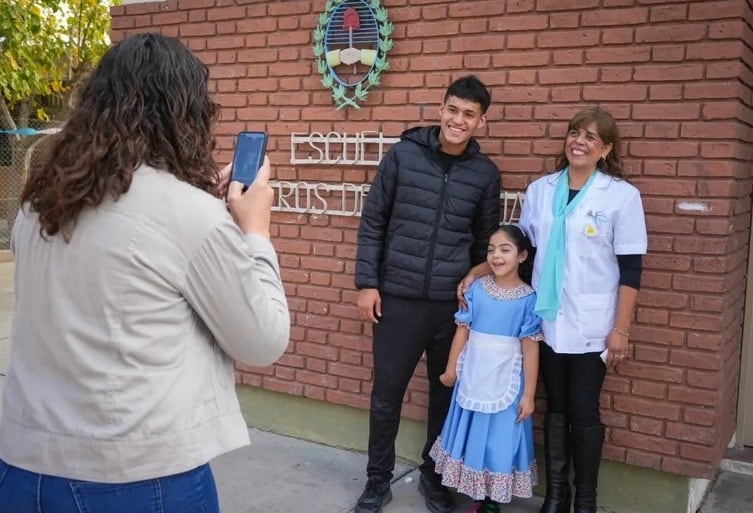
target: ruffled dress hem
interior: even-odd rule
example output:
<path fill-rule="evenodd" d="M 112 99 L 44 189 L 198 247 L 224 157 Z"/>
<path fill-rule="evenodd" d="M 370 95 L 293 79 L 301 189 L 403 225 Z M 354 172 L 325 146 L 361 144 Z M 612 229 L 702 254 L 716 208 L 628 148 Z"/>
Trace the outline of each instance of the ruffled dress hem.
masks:
<path fill-rule="evenodd" d="M 536 462 L 532 461 L 527 469 L 522 471 L 513 468 L 511 473 L 503 473 L 474 469 L 464 465 L 462 460 L 452 458 L 449 452 L 442 448 L 440 439 L 436 440 L 429 454 L 435 462 L 436 472 L 442 474 L 442 484 L 451 487 L 475 500 L 482 500 L 488 497 L 495 502 L 504 503 L 511 502 L 512 497 L 529 498 L 533 496 L 533 488 L 538 482 L 538 475 Z"/>

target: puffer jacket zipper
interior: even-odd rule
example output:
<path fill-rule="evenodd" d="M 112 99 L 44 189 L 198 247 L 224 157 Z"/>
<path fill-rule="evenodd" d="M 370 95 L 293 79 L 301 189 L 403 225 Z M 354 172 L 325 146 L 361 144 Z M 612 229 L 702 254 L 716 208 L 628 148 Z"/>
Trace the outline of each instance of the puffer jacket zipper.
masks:
<path fill-rule="evenodd" d="M 430 283 L 433 264 L 433 260 L 438 237 L 439 224 L 445 209 L 445 198 L 447 193 L 449 173 L 452 166 L 445 168 L 443 164 L 441 169 L 444 169 L 443 182 L 441 188 L 439 199 L 439 204 L 437 208 L 430 243 L 425 272 L 424 281 L 423 296 L 425 299 L 429 298 Z"/>

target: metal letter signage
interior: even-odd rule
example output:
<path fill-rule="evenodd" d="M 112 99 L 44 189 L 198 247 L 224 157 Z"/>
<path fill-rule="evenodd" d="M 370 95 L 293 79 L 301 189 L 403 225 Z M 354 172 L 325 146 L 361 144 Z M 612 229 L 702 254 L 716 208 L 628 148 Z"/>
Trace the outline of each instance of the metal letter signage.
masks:
<path fill-rule="evenodd" d="M 388 20 L 387 10 L 380 5 L 380 0 L 327 0 L 324 12 L 320 14 L 317 26 L 313 33 L 315 44 L 313 50 L 317 63 L 318 72 L 322 75 L 322 85 L 332 89 L 332 96 L 338 110 L 346 106 L 360 108 L 359 103 L 366 99 L 370 88 L 380 83 L 380 74 L 388 68 L 387 53 L 394 46 L 391 37 L 393 26 Z"/>

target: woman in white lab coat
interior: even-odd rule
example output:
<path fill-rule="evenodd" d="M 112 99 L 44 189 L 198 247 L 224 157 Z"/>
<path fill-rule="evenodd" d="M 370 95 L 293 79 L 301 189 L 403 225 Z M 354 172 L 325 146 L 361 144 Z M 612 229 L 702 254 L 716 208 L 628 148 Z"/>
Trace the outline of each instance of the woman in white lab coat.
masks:
<path fill-rule="evenodd" d="M 615 121 L 609 113 L 600 109 L 589 109 L 576 114 L 570 121 L 556 171 L 533 182 L 527 189 L 520 222 L 536 249 L 532 282 L 538 296 L 536 311 L 541 317 L 545 341 L 541 349 L 541 369 L 547 397 L 547 411 L 544 428 L 547 494 L 540 513 L 570 513 L 569 461 L 572 457 L 575 474 L 574 513 L 592 513 L 596 512 L 596 488 L 604 434 L 599 412 L 599 397 L 606 369 L 616 365 L 629 356 L 629 331 L 634 312 L 647 240 L 644 215 L 639 191 L 625 180 L 619 153 L 619 135 Z"/>

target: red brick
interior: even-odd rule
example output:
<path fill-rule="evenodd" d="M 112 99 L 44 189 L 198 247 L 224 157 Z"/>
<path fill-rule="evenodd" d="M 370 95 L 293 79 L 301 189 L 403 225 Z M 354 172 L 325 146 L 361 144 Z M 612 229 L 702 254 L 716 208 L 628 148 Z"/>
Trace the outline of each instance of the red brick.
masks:
<path fill-rule="evenodd" d="M 303 384 L 267 377 L 262 378 L 262 384 L 265 389 L 272 391 L 280 392 L 299 396 L 303 394 Z"/>
<path fill-rule="evenodd" d="M 674 386 L 670 385 L 668 393 L 668 400 L 674 403 L 685 403 L 697 406 L 700 405 L 712 406 L 717 404 L 719 400 L 719 393 L 715 391 L 711 391 L 689 388 L 685 385 L 681 386 Z"/>
<path fill-rule="evenodd" d="M 454 35 L 459 33 L 459 22 L 455 20 L 445 20 L 441 21 L 424 22 L 408 25 L 407 30 L 408 37 L 413 38 L 419 38 Z"/>
<path fill-rule="evenodd" d="M 554 64 L 559 66 L 562 65 L 574 65 L 583 63 L 583 50 L 555 50 L 552 55 L 552 59 Z"/>
<path fill-rule="evenodd" d="M 672 422 L 668 422 L 666 426 L 666 435 L 668 438 L 681 440 L 687 442 L 709 445 L 714 442 L 715 435 L 710 429 L 694 426 L 689 426 L 683 423 Z"/>
<path fill-rule="evenodd" d="M 648 18 L 648 9 L 643 6 L 638 8 L 622 9 L 603 9 L 586 11 L 581 14 L 581 22 L 583 26 L 615 26 L 636 25 L 645 23 Z"/>
<path fill-rule="evenodd" d="M 745 38 L 746 26 L 745 22 L 742 20 L 729 20 L 725 21 L 719 21 L 711 23 L 709 27 L 709 39 L 732 39 L 741 40 L 736 44 L 743 46 L 742 40 Z"/>
<path fill-rule="evenodd" d="M 172 25 L 186 23 L 188 20 L 188 13 L 185 11 L 180 11 L 176 12 L 166 12 L 152 15 L 151 20 L 153 26 Z M 164 32 L 160 32 L 165 35 Z"/>
<path fill-rule="evenodd" d="M 647 397 L 655 399 L 664 399 L 666 395 L 667 386 L 664 384 L 645 381 L 635 381 L 632 386 L 631 393 L 634 395 L 641 397 Z"/>
<path fill-rule="evenodd" d="M 626 453 L 625 463 L 652 469 L 657 470 L 661 470 L 661 455 L 629 448 Z"/>
<path fill-rule="evenodd" d="M 507 13 L 529 12 L 535 10 L 535 0 L 509 0 L 506 2 L 507 6 Z"/>
<path fill-rule="evenodd" d="M 359 366 L 336 362 L 330 362 L 328 365 L 328 372 L 333 375 L 342 376 L 349 378 L 369 381 L 372 377 L 371 369 Z"/>
<path fill-rule="evenodd" d="M 599 44 L 600 34 L 599 30 L 567 30 L 561 31 L 552 30 L 539 33 L 537 40 L 539 48 L 555 48 L 595 46 Z"/>
<path fill-rule="evenodd" d="M 368 409 L 370 400 L 369 395 L 364 393 L 354 393 L 335 390 L 327 390 L 325 395 L 326 401 L 336 404 L 341 404 L 343 405 L 352 406 L 363 409 Z"/>
<path fill-rule="evenodd" d="M 634 39 L 634 28 L 609 28 L 603 30 L 601 35 L 602 43 L 606 45 L 626 44 L 633 43 Z"/>
<path fill-rule="evenodd" d="M 651 49 L 646 47 L 606 47 L 602 48 L 594 48 L 586 50 L 586 64 L 592 64 L 634 63 L 647 62 L 651 59 Z"/>
<path fill-rule="evenodd" d="M 640 433 L 635 433 L 615 428 L 612 432 L 612 440 L 623 447 L 642 450 L 654 453 L 669 455 L 673 455 L 677 453 L 677 449 L 678 445 L 676 441 L 667 440 L 663 438 L 655 437 Z"/>
<path fill-rule="evenodd" d="M 683 414 L 683 421 L 689 424 L 708 426 L 713 426 L 717 418 L 716 410 L 713 408 L 702 408 L 704 407 L 695 408 L 685 407 Z"/>
<path fill-rule="evenodd" d="M 649 434 L 647 435 L 662 436 L 663 434 L 665 422 L 662 420 L 637 416 L 635 415 L 630 417 L 630 430 L 635 432 Z"/>
<path fill-rule="evenodd" d="M 546 16 L 536 15 L 516 15 L 514 16 L 505 16 L 499 17 L 489 20 L 489 30 L 493 32 L 499 31 L 504 32 L 540 31 L 548 28 L 548 22 Z"/>
<path fill-rule="evenodd" d="M 599 6 L 600 0 L 568 0 L 566 3 L 559 0 L 537 0 L 536 5 L 536 9 L 540 11 L 552 11 L 577 10 L 595 8 Z"/>
<path fill-rule="evenodd" d="M 722 313 L 726 305 L 724 299 L 719 297 L 701 296 L 693 295 L 690 300 L 690 307 L 693 311 Z"/>
<path fill-rule="evenodd" d="M 659 408 L 655 400 L 650 400 L 627 396 L 621 396 L 619 395 L 614 397 L 613 406 L 616 411 L 640 415 L 651 418 L 671 420 L 679 420 L 680 416 L 680 410 L 679 406 L 672 404 L 663 402 Z M 620 367 L 624 366 L 628 362 L 624 362 Z"/>
<path fill-rule="evenodd" d="M 629 143 L 629 155 L 636 157 L 695 157 L 698 155 L 699 145 L 693 142 L 677 141 L 667 141 L 663 142 L 653 141 L 646 141 L 636 142 L 638 141 Z"/>
<path fill-rule="evenodd" d="M 214 35 L 216 31 L 216 26 L 212 23 L 192 23 L 190 24 L 184 24 L 180 26 L 179 33 L 181 37 L 187 37 L 210 36 Z"/>
<path fill-rule="evenodd" d="M 681 62 L 686 60 L 686 51 L 685 46 L 679 45 L 665 45 L 663 46 L 654 46 L 651 50 L 651 60 L 656 63 L 667 62 Z"/>
<path fill-rule="evenodd" d="M 312 2 L 305 0 L 289 0 L 284 2 L 275 2 L 269 3 L 267 7 L 269 16 L 271 17 L 275 16 L 288 15 L 302 16 L 312 11 Z"/>
<path fill-rule="evenodd" d="M 680 456 L 683 458 L 705 462 L 713 461 L 716 456 L 715 451 L 711 448 L 688 443 L 680 443 Z"/>
<path fill-rule="evenodd" d="M 704 72 L 703 65 L 694 63 L 689 64 L 673 65 L 641 65 L 636 67 L 633 77 L 635 81 L 647 81 L 651 82 L 656 81 L 681 81 L 700 80 L 703 76 Z"/>
<path fill-rule="evenodd" d="M 580 17 L 578 13 L 562 13 L 558 14 L 553 14 L 549 15 L 549 29 L 568 28 L 575 28 L 579 27 L 580 21 Z"/>
<path fill-rule="evenodd" d="M 688 304 L 688 295 L 683 293 L 655 291 L 651 290 L 642 290 L 639 295 L 639 304 L 643 306 L 663 307 L 673 309 L 685 308 Z M 690 262 L 690 257 L 675 256 L 667 257 L 666 262 L 658 262 L 658 266 L 651 266 L 656 262 L 648 258 L 660 256 L 649 254 L 644 258 L 644 267 L 649 268 L 660 269 L 664 268 L 672 270 L 672 263 L 680 259 L 687 258 L 688 269 Z"/>
<path fill-rule="evenodd" d="M 505 13 L 505 3 L 497 0 L 479 0 L 472 2 L 451 3 L 449 6 L 449 17 L 483 17 L 499 15 Z"/>
<path fill-rule="evenodd" d="M 725 82 L 706 83 L 692 84 L 686 84 L 684 87 L 684 98 L 689 99 L 726 99 L 739 97 L 741 93 L 741 86 L 735 81 L 729 81 Z"/>
<path fill-rule="evenodd" d="M 685 460 L 684 459 L 664 457 L 662 460 L 662 465 L 661 470 L 669 473 L 678 474 L 684 476 L 703 478 L 711 478 L 714 468 L 711 463 L 696 463 Z"/>
<path fill-rule="evenodd" d="M 686 5 L 663 5 L 663 6 L 650 7 L 650 15 L 649 19 L 652 23 L 672 21 L 684 21 L 687 19 L 688 9 Z"/>
<path fill-rule="evenodd" d="M 681 41 L 696 41 L 702 39 L 707 33 L 707 26 L 701 23 L 695 24 L 684 23 L 676 25 L 667 25 L 647 26 L 636 28 L 635 39 L 636 43 L 676 42 Z"/>
<path fill-rule="evenodd" d="M 717 0 L 712 3 L 703 2 L 690 5 L 688 20 L 704 20 L 711 19 L 715 20 L 725 18 L 743 17 L 745 8 L 745 4 L 735 0 L 731 0 L 725 1 L 721 0 Z"/>
<path fill-rule="evenodd" d="M 216 6 L 215 5 L 215 0 L 179 0 L 178 5 L 179 9 L 183 10 L 196 9 L 204 9 Z"/>
<path fill-rule="evenodd" d="M 686 374 L 687 376 L 687 381 L 690 386 L 701 388 L 709 389 L 713 390 L 721 386 L 721 375 L 717 372 L 707 372 L 689 369 L 688 369 Z"/>

